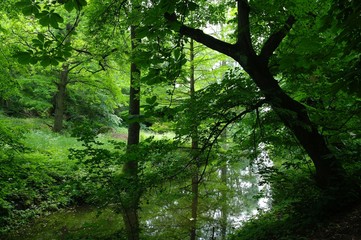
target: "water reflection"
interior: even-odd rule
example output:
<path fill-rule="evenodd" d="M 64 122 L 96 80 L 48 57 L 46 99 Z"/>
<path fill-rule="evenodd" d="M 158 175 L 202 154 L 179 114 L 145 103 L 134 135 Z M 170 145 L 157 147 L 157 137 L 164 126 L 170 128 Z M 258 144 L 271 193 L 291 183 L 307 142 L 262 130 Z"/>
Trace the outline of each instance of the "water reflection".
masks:
<path fill-rule="evenodd" d="M 204 177 L 204 181 L 200 184 L 199 209 L 197 224 L 197 231 L 198 239 L 225 239 L 225 235 L 233 232 L 247 221 L 261 213 L 267 211 L 271 208 L 271 190 L 270 185 L 264 182 L 258 170 L 264 167 L 272 167 L 273 163 L 263 145 L 259 145 L 260 153 L 256 159 L 252 162 L 243 159 L 238 161 L 226 160 L 224 165 L 216 164 L 210 167 L 208 174 Z M 147 239 L 189 239 L 190 222 L 194 220 L 190 218 L 191 197 L 192 193 L 189 185 L 183 187 L 184 181 L 177 183 L 171 183 L 166 187 L 162 193 L 155 193 L 148 197 L 149 204 L 143 206 L 142 211 L 145 228 L 143 229 Z"/>

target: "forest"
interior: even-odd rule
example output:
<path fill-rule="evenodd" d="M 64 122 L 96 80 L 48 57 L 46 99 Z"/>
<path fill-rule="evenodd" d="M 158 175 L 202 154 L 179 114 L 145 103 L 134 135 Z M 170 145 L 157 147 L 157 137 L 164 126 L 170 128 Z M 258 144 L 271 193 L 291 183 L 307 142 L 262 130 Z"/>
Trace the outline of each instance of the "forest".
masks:
<path fill-rule="evenodd" d="M 92 240 L 185 240 L 352 240 L 361 238 L 361 1 L 355 0 L 129 0 L 1 0 L 0 5 L 0 239 L 9 240 L 27 239 Z"/>

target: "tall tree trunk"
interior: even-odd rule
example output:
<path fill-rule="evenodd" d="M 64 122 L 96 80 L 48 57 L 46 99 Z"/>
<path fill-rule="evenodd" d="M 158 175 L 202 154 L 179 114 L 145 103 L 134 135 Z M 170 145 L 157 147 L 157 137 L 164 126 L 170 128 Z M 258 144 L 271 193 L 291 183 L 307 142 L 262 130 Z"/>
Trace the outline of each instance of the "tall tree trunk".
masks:
<path fill-rule="evenodd" d="M 138 159 L 131 159 L 125 163 L 123 167 L 123 171 L 128 181 L 126 196 L 123 200 L 123 219 L 125 224 L 127 235 L 128 240 L 139 240 L 140 234 L 138 211 L 139 208 L 140 194 L 138 174 Z M 140 112 L 140 71 L 135 63 L 131 63 L 130 76 L 130 86 L 129 109 L 129 116 L 139 116 Z M 127 143 L 128 147 L 128 151 L 133 151 L 132 146 L 139 144 L 140 126 L 139 122 L 131 122 L 128 127 L 128 138 Z M 135 33 L 136 27 L 131 26 L 131 39 L 132 51 L 137 47 L 137 41 Z"/>
<path fill-rule="evenodd" d="M 64 114 L 66 107 L 65 99 L 66 97 L 66 88 L 68 83 L 69 77 L 69 71 L 70 71 L 68 63 L 64 63 L 62 67 L 62 69 L 60 73 L 59 81 L 57 84 L 57 92 L 55 96 L 54 117 L 54 122 L 53 131 L 56 132 L 60 132 L 63 130 L 63 126 Z M 73 25 L 68 23 L 66 26 L 66 32 L 67 38 L 64 43 L 70 43 L 70 36 L 67 35 L 72 31 Z"/>
<path fill-rule="evenodd" d="M 53 131 L 56 132 L 61 132 L 63 129 L 63 123 L 65 108 L 66 88 L 68 81 L 69 68 L 67 64 L 64 64 L 62 70 L 60 74 L 59 81 L 57 84 L 57 92 L 55 96 L 54 117 L 54 122 Z"/>
<path fill-rule="evenodd" d="M 193 164 L 192 188 L 192 196 L 191 217 L 190 240 L 196 240 L 197 236 L 196 232 L 197 230 L 198 207 L 199 193 L 199 164 L 198 141 L 198 126 L 197 121 L 194 121 L 192 127 L 191 140 L 192 156 L 194 164 Z M 190 91 L 191 105 L 190 107 L 194 106 L 195 102 L 195 78 L 194 55 L 194 43 L 192 39 L 190 42 Z M 196 112 L 191 109 L 191 113 L 193 114 Z"/>

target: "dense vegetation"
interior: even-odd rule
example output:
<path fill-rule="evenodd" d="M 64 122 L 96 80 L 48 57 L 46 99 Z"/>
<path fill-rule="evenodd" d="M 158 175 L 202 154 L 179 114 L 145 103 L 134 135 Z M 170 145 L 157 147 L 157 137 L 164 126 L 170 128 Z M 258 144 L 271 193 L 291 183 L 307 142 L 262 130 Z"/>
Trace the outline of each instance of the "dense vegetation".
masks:
<path fill-rule="evenodd" d="M 341 225 L 346 229 L 350 223 L 341 215 L 360 203 L 361 171 L 361 67 L 360 2 L 353 0 L 250 1 L 246 0 L 193 1 L 165 0 L 134 1 L 100 0 L 8 0 L 0 4 L 0 239 L 11 239 L 253 239 L 331 239 L 319 231 L 329 219 L 343 218 Z M 355 210 L 349 217 L 361 223 Z M 351 231 L 353 237 L 360 237 L 359 231 Z"/>

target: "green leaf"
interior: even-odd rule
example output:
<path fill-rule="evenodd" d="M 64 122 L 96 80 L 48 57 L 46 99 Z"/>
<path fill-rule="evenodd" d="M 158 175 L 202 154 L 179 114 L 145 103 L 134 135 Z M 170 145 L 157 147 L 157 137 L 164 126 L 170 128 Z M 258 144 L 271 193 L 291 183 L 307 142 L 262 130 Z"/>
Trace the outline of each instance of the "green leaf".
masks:
<path fill-rule="evenodd" d="M 38 40 L 42 42 L 43 43 L 44 43 L 45 37 L 45 35 L 41 33 L 38 33 L 37 38 L 38 36 Z"/>
<path fill-rule="evenodd" d="M 44 59 L 43 57 L 40 63 L 43 67 L 46 67 L 50 65 L 51 63 L 51 62 L 50 58 L 46 57 Z"/>
<path fill-rule="evenodd" d="M 59 64 L 58 60 L 54 58 L 50 58 L 50 64 L 53 66 L 57 66 Z"/>
<path fill-rule="evenodd" d="M 39 13 L 39 11 L 40 7 L 37 5 L 30 5 L 32 6 L 27 6 L 23 8 L 22 7 L 22 12 L 25 16 L 29 16 L 34 14 L 35 15 Z"/>
<path fill-rule="evenodd" d="M 43 42 L 38 39 L 32 39 L 33 45 L 36 47 L 43 48 Z"/>
<path fill-rule="evenodd" d="M 52 17 L 56 22 L 61 23 L 65 22 L 64 21 L 64 20 L 58 13 L 54 13 L 51 15 L 51 19 Z"/>
<path fill-rule="evenodd" d="M 56 56 L 55 59 L 57 62 L 64 62 L 67 60 L 65 58 L 60 56 Z"/>
<path fill-rule="evenodd" d="M 180 57 L 181 55 L 181 50 L 178 48 L 176 48 L 173 52 L 174 57 L 177 61 Z"/>
<path fill-rule="evenodd" d="M 48 48 L 50 45 L 51 47 L 52 41 L 48 40 L 50 41 L 46 41 L 44 44 L 44 48 Z"/>
<path fill-rule="evenodd" d="M 148 26 L 144 26 L 146 27 L 138 27 L 136 31 L 136 34 L 138 38 L 143 38 L 149 35 L 149 30 Z"/>
<path fill-rule="evenodd" d="M 49 20 L 50 24 L 53 28 L 58 29 L 59 27 L 58 23 L 54 18 L 50 17 Z"/>
<path fill-rule="evenodd" d="M 48 18 L 44 17 L 45 18 L 41 18 L 39 21 L 39 23 L 43 26 L 48 26 L 50 22 Z"/>
<path fill-rule="evenodd" d="M 146 98 L 146 103 L 149 103 L 147 104 L 152 105 L 156 102 L 157 98 L 156 96 L 152 96 L 151 98 Z"/>
<path fill-rule="evenodd" d="M 64 20 L 59 14 L 54 12 L 54 10 L 50 11 L 51 12 L 47 11 L 43 10 L 45 11 L 43 11 L 36 16 L 39 18 L 39 23 L 44 26 L 49 26 L 49 25 L 56 29 L 59 28 L 58 22 L 59 23 L 65 22 L 64 21 Z"/>
<path fill-rule="evenodd" d="M 70 58 L 72 55 L 70 51 L 64 51 L 63 53 L 63 57 L 66 58 Z"/>
<path fill-rule="evenodd" d="M 36 57 L 31 57 L 30 60 L 30 64 L 35 64 L 40 60 Z"/>
<path fill-rule="evenodd" d="M 20 51 L 16 53 L 15 52 L 14 57 L 17 58 L 18 62 L 21 64 L 29 64 L 31 60 L 32 53 L 30 52 L 26 52 Z"/>
<path fill-rule="evenodd" d="M 127 123 L 133 123 L 138 122 L 140 123 L 145 121 L 145 116 L 143 115 L 129 115 L 127 121 Z"/>
<path fill-rule="evenodd" d="M 172 22 L 170 22 L 169 25 L 172 30 L 178 32 L 182 24 L 180 22 L 176 21 Z"/>
<path fill-rule="evenodd" d="M 86 0 L 79 0 L 79 4 L 82 6 L 86 6 L 87 4 Z"/>
<path fill-rule="evenodd" d="M 37 16 L 39 19 L 39 23 L 43 26 L 48 26 L 50 23 L 50 12 L 46 11 L 44 11 L 40 12 Z"/>
<path fill-rule="evenodd" d="M 82 10 L 83 7 L 87 5 L 87 4 L 86 0 L 76 0 L 75 3 L 75 7 L 78 11 Z"/>
<path fill-rule="evenodd" d="M 75 5 L 73 1 L 68 1 L 64 4 L 64 8 L 69 12 L 71 12 L 74 8 L 75 10 Z"/>
<path fill-rule="evenodd" d="M 32 5 L 30 0 L 24 0 L 19 2 L 18 2 L 14 5 L 17 7 L 21 7 L 19 8 L 26 7 Z"/>

